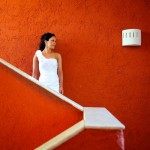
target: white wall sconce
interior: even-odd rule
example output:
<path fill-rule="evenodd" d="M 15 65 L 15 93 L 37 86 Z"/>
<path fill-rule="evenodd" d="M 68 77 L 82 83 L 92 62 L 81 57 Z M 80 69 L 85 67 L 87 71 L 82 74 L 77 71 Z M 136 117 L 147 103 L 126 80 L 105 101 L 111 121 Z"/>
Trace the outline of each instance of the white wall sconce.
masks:
<path fill-rule="evenodd" d="M 127 30 L 122 30 L 122 46 L 141 46 L 141 30 L 139 29 L 125 29 Z"/>

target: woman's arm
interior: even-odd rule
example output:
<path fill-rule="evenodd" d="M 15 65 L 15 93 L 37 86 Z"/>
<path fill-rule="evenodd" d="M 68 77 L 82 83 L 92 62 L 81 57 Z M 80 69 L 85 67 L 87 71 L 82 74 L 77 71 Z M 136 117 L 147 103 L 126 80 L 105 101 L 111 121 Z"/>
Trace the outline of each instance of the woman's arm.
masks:
<path fill-rule="evenodd" d="M 62 59 L 60 54 L 57 54 L 58 68 L 59 84 L 60 84 L 59 91 L 62 95 L 64 93 L 63 88 L 63 76 L 62 63 Z"/>
<path fill-rule="evenodd" d="M 33 62 L 32 71 L 32 77 L 35 77 L 33 78 L 38 79 L 39 68 L 39 64 L 38 59 L 36 55 L 36 53 L 33 58 Z"/>

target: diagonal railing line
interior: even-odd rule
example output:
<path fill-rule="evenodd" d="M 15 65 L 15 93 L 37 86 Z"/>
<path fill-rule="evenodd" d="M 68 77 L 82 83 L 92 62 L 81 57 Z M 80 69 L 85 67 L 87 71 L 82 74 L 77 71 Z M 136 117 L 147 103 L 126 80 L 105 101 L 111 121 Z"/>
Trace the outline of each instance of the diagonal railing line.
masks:
<path fill-rule="evenodd" d="M 79 104 L 65 96 L 59 93 L 54 91 L 51 89 L 49 89 L 41 84 L 40 83 L 39 81 L 26 73 L 16 67 L 12 65 L 6 61 L 0 58 L 0 63 L 9 68 L 15 72 L 19 74 L 25 78 L 29 80 L 39 86 L 53 94 L 57 97 L 66 102 L 70 104 L 76 108 L 81 111 L 83 111 L 83 107 Z"/>
<path fill-rule="evenodd" d="M 85 129 L 84 122 L 84 120 L 82 120 L 79 122 L 67 129 L 63 132 L 59 134 L 45 143 L 35 149 L 36 150 L 52 150 L 54 149 L 65 142 L 69 140 L 73 137 L 80 133 L 81 132 Z"/>

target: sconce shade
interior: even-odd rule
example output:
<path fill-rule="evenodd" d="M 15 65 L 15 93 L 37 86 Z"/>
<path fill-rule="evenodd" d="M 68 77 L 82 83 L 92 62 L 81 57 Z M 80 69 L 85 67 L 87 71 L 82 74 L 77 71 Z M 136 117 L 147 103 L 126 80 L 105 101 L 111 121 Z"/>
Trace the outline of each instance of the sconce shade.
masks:
<path fill-rule="evenodd" d="M 125 29 L 127 30 L 122 30 L 122 46 L 141 46 L 141 30 L 139 29 Z"/>

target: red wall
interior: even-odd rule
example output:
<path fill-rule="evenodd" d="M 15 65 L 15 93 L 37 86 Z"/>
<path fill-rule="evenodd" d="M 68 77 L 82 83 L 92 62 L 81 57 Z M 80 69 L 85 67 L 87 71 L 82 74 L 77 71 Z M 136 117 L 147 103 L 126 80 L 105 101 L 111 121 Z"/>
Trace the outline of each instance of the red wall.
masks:
<path fill-rule="evenodd" d="M 36 148 L 49 140 L 78 122 L 83 119 L 83 115 L 81 111 L 79 111 L 75 108 L 56 97 L 42 89 L 42 88 L 37 86 L 31 82 L 13 72 L 9 69 L 0 64 L 0 78 L 1 84 L 0 89 L 1 93 L 0 102 L 0 149 L 3 150 L 32 150 Z"/>
<path fill-rule="evenodd" d="M 107 130 L 87 129 L 77 135 L 70 140 L 64 143 L 55 149 L 58 150 L 68 150 L 66 149 L 77 150 L 109 150 L 113 149 L 114 150 L 124 150 L 122 141 L 120 139 L 119 134 L 120 136 L 120 131 L 114 130 Z"/>
<path fill-rule="evenodd" d="M 149 112 L 150 104 L 149 102 L 150 98 L 150 53 L 149 51 L 150 47 L 149 43 L 150 39 L 150 0 L 144 0 L 131 1 L 125 0 L 107 0 L 103 1 L 95 0 L 62 0 L 54 0 L 56 1 L 47 0 L 43 1 L 39 0 L 28 0 L 24 1 L 14 0 L 4 0 L 0 2 L 0 16 L 1 20 L 0 29 L 0 57 L 6 60 L 31 75 L 32 58 L 38 46 L 40 35 L 47 31 L 54 32 L 58 37 L 56 51 L 62 53 L 64 74 L 64 85 L 65 95 L 69 97 L 84 106 L 104 106 L 109 110 L 121 121 L 126 125 L 125 135 L 126 149 L 131 150 L 136 149 L 140 150 L 149 149 L 148 136 L 150 132 L 148 125 L 150 122 Z M 138 28 L 142 30 L 142 47 L 122 47 L 121 34 L 121 30 L 129 28 Z"/>

